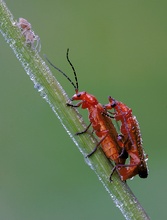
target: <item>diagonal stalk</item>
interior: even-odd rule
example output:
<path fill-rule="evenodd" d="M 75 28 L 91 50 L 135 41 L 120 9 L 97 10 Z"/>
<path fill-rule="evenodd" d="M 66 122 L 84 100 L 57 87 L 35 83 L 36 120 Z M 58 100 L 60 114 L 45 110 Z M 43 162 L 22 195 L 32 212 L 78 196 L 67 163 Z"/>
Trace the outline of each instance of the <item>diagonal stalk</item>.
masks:
<path fill-rule="evenodd" d="M 87 135 L 89 134 L 77 136 L 72 135 L 77 132 L 76 131 L 85 129 L 85 125 L 82 118 L 75 109 L 67 107 L 66 105 L 68 98 L 65 92 L 54 76 L 52 74 L 49 69 L 45 63 L 41 58 L 36 51 L 33 50 L 25 44 L 25 39 L 16 25 L 12 15 L 8 9 L 4 1 L 0 0 L 0 31 L 6 41 L 12 49 L 18 59 L 26 72 L 34 83 L 34 87 L 39 91 L 41 96 L 47 101 L 55 114 L 59 119 L 61 123 L 84 157 L 87 153 L 92 151 L 97 142 L 97 141 L 92 134 Z M 134 220 L 136 219 L 141 220 L 145 219 L 145 220 L 149 219 L 149 218 L 144 210 L 127 185 L 127 184 L 121 181 L 117 173 L 113 174 L 113 181 L 111 184 L 109 181 L 109 176 L 113 167 L 113 166 L 104 155 L 102 151 L 98 150 L 95 155 L 90 158 L 85 159 L 87 163 L 91 168 L 95 172 L 112 199 L 116 205 L 120 210 L 126 219 Z"/>

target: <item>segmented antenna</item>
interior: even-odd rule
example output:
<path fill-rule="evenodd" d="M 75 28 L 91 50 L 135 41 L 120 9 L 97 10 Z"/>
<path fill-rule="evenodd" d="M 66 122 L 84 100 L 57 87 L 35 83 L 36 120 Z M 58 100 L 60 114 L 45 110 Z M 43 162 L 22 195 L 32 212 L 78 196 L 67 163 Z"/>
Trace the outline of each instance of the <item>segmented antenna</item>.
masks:
<path fill-rule="evenodd" d="M 73 70 L 74 76 L 75 76 L 76 86 L 74 83 L 66 74 L 67 73 L 65 73 L 57 67 L 49 60 L 45 54 L 44 55 L 45 58 L 52 67 L 54 68 L 66 77 L 68 81 L 72 84 L 75 89 L 76 93 L 78 92 L 78 83 L 76 73 L 74 68 L 68 57 L 69 48 L 68 50 L 67 48 L 67 59 L 71 66 Z"/>
<path fill-rule="evenodd" d="M 69 55 L 68 57 L 69 53 L 69 49 L 68 47 L 66 55 L 67 59 L 67 60 L 72 68 L 74 74 L 76 85 L 75 90 L 76 88 L 76 92 L 78 92 L 78 86 L 79 88 L 78 82 L 77 75 L 74 67 L 70 60 L 69 59 Z"/>

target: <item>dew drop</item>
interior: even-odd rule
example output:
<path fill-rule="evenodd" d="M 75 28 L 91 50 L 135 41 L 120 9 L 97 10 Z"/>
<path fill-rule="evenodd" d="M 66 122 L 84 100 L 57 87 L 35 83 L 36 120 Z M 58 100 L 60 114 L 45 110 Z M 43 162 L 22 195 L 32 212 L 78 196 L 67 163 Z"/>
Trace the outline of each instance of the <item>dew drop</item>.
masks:
<path fill-rule="evenodd" d="M 34 88 L 37 89 L 38 92 L 40 92 L 44 89 L 43 88 L 40 83 L 36 83 L 35 85 L 34 83 Z"/>

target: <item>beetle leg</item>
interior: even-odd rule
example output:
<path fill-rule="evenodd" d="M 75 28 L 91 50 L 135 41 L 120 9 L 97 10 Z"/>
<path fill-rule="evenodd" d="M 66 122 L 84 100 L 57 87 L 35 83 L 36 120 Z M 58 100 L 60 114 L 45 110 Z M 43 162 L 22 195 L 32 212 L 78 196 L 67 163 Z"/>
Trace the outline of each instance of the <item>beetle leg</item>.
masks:
<path fill-rule="evenodd" d="M 80 107 L 80 105 L 84 102 L 82 101 L 80 102 L 79 102 L 75 105 L 68 103 L 66 103 L 67 106 L 76 107 Z"/>
<path fill-rule="evenodd" d="M 86 128 L 86 129 L 80 132 L 78 132 L 74 135 L 79 135 L 83 134 L 87 132 L 92 123 L 90 123 Z"/>
<path fill-rule="evenodd" d="M 95 153 L 99 146 L 106 137 L 107 137 L 108 133 L 107 131 L 107 134 L 100 140 L 91 153 L 90 153 L 85 157 L 90 157 L 91 156 Z"/>

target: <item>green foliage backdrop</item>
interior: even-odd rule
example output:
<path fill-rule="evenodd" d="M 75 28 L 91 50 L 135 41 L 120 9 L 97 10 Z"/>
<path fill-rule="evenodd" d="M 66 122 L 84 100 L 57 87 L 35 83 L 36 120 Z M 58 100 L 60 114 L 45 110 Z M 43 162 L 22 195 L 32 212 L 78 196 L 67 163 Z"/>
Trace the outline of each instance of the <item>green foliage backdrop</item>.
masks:
<path fill-rule="evenodd" d="M 71 70 L 66 61 L 65 54 L 68 47 L 70 48 L 70 57 L 77 71 L 81 90 L 85 90 L 95 95 L 101 103 L 107 103 L 108 94 L 125 103 L 132 108 L 139 121 L 142 133 L 145 150 L 149 156 L 148 162 L 150 171 L 148 179 L 143 180 L 138 177 L 128 181 L 132 190 L 152 219 L 166 219 L 166 151 L 167 95 L 167 67 L 166 63 L 167 51 L 166 1 L 134 1 L 130 0 L 122 1 L 107 0 L 95 2 L 86 0 L 82 1 L 71 0 L 57 1 L 37 1 L 5 0 L 15 18 L 24 17 L 31 23 L 35 32 L 40 36 L 42 44 L 41 56 L 44 52 L 55 64 L 67 73 L 72 75 Z M 111 210 L 110 198 L 95 175 L 86 164 L 82 156 L 74 145 L 45 101 L 41 99 L 18 61 L 2 37 L 0 35 L 0 63 L 1 67 L 0 82 L 0 98 L 1 102 L 0 115 L 0 193 L 0 219 L 20 220 L 71 219 L 123 219 L 121 213 L 116 209 L 114 204 Z M 72 87 L 59 73 L 55 72 L 70 97 L 74 92 Z M 86 119 L 87 112 L 80 111 Z"/>

